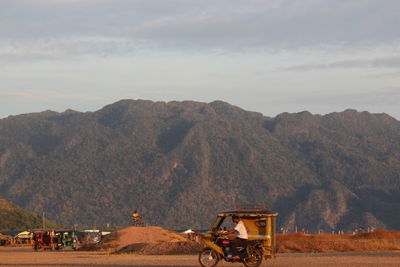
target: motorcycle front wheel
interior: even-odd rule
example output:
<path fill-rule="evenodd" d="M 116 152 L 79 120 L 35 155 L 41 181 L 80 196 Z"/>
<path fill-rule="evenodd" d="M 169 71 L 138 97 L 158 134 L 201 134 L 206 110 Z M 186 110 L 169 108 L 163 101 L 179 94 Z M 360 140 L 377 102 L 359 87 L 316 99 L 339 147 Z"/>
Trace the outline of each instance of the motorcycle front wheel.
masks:
<path fill-rule="evenodd" d="M 247 249 L 247 254 L 245 258 L 243 260 L 243 264 L 247 267 L 257 267 L 262 263 L 263 257 L 263 253 L 262 249 L 254 247 L 255 246 L 248 246 Z"/>
<path fill-rule="evenodd" d="M 219 258 L 217 252 L 211 248 L 205 248 L 200 252 L 199 257 L 199 262 L 201 266 L 206 267 L 213 267 L 217 265 L 219 261 Z"/>

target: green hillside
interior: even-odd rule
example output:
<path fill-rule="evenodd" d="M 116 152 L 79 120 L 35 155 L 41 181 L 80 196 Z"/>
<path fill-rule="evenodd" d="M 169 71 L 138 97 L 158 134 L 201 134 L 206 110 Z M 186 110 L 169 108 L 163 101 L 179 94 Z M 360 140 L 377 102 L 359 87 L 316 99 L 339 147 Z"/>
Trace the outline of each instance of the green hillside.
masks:
<path fill-rule="evenodd" d="M 25 230 L 38 228 L 42 228 L 43 224 L 43 218 L 39 215 L 21 208 L 5 200 L 0 198 L 0 231 L 7 230 Z M 45 219 L 45 227 L 57 228 L 61 226 L 50 221 Z"/>
<path fill-rule="evenodd" d="M 364 227 L 399 229 L 400 211 L 400 123 L 388 115 L 348 110 L 323 116 L 303 112 L 294 114 L 284 113 L 271 118 L 218 101 L 207 104 L 195 102 L 160 102 L 123 100 L 93 112 L 82 113 L 71 111 L 59 113 L 49 111 L 10 117 L 0 120 L 0 195 L 29 210 L 49 213 L 49 219 L 69 225 L 129 224 L 133 210 L 138 209 L 147 223 L 172 228 L 206 228 L 218 210 L 229 209 L 240 204 L 267 204 L 280 214 L 278 218 L 279 227 L 306 228 L 310 231 Z"/>

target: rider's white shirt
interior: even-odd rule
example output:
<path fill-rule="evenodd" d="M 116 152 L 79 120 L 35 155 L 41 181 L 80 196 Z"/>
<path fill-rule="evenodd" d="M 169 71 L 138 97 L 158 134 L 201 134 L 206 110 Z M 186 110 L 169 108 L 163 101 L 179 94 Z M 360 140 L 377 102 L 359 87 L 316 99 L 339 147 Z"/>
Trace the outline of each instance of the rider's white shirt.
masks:
<path fill-rule="evenodd" d="M 239 234 L 236 236 L 243 239 L 248 239 L 248 235 L 247 230 L 243 222 L 240 220 L 237 224 L 234 229 L 238 231 Z"/>

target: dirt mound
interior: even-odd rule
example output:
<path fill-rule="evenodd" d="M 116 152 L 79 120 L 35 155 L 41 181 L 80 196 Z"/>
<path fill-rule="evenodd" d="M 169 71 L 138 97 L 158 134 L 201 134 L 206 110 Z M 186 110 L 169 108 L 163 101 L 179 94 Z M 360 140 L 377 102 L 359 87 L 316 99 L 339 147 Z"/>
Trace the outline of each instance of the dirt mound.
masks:
<path fill-rule="evenodd" d="M 194 241 L 180 241 L 178 242 L 170 242 L 148 243 L 140 243 L 132 244 L 122 248 L 114 253 L 116 254 L 129 253 L 133 253 L 151 255 L 166 255 L 197 254 L 204 246 Z"/>
<path fill-rule="evenodd" d="M 135 248 L 140 247 L 144 248 L 144 245 L 136 245 L 139 244 L 150 244 L 165 243 L 172 244 L 176 242 L 186 242 L 187 239 L 175 232 L 164 229 L 160 227 L 151 226 L 153 227 L 128 227 L 114 232 L 107 236 L 102 242 L 95 244 L 90 244 L 82 247 L 81 250 L 99 250 L 118 251 L 125 247 L 133 244 Z"/>

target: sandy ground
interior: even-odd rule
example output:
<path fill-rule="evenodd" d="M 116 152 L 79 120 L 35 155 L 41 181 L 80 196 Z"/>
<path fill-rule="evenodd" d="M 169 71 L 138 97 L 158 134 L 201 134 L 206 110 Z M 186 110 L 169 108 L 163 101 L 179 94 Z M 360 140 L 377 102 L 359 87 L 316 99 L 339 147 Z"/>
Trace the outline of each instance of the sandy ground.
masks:
<path fill-rule="evenodd" d="M 123 254 L 121 255 L 109 255 L 103 252 L 84 252 L 68 250 L 58 252 L 52 251 L 42 252 L 35 252 L 30 248 L 26 247 L 22 248 L 0 247 L 0 267 L 7 266 L 7 267 L 20 266 L 24 267 L 33 266 L 44 266 L 48 267 L 65 266 L 69 267 L 84 266 L 108 267 L 137 266 L 185 266 L 189 267 L 200 266 L 197 260 L 197 255 L 171 255 L 163 256 Z M 370 252 L 366 253 L 332 253 L 310 254 L 278 254 L 277 259 L 265 261 L 262 266 L 274 266 L 319 267 L 336 267 L 357 266 L 362 267 L 366 266 L 371 267 L 400 266 L 400 252 Z M 224 262 L 220 262 L 217 266 L 229 266 L 233 267 L 244 265 L 237 263 L 233 264 Z"/>

